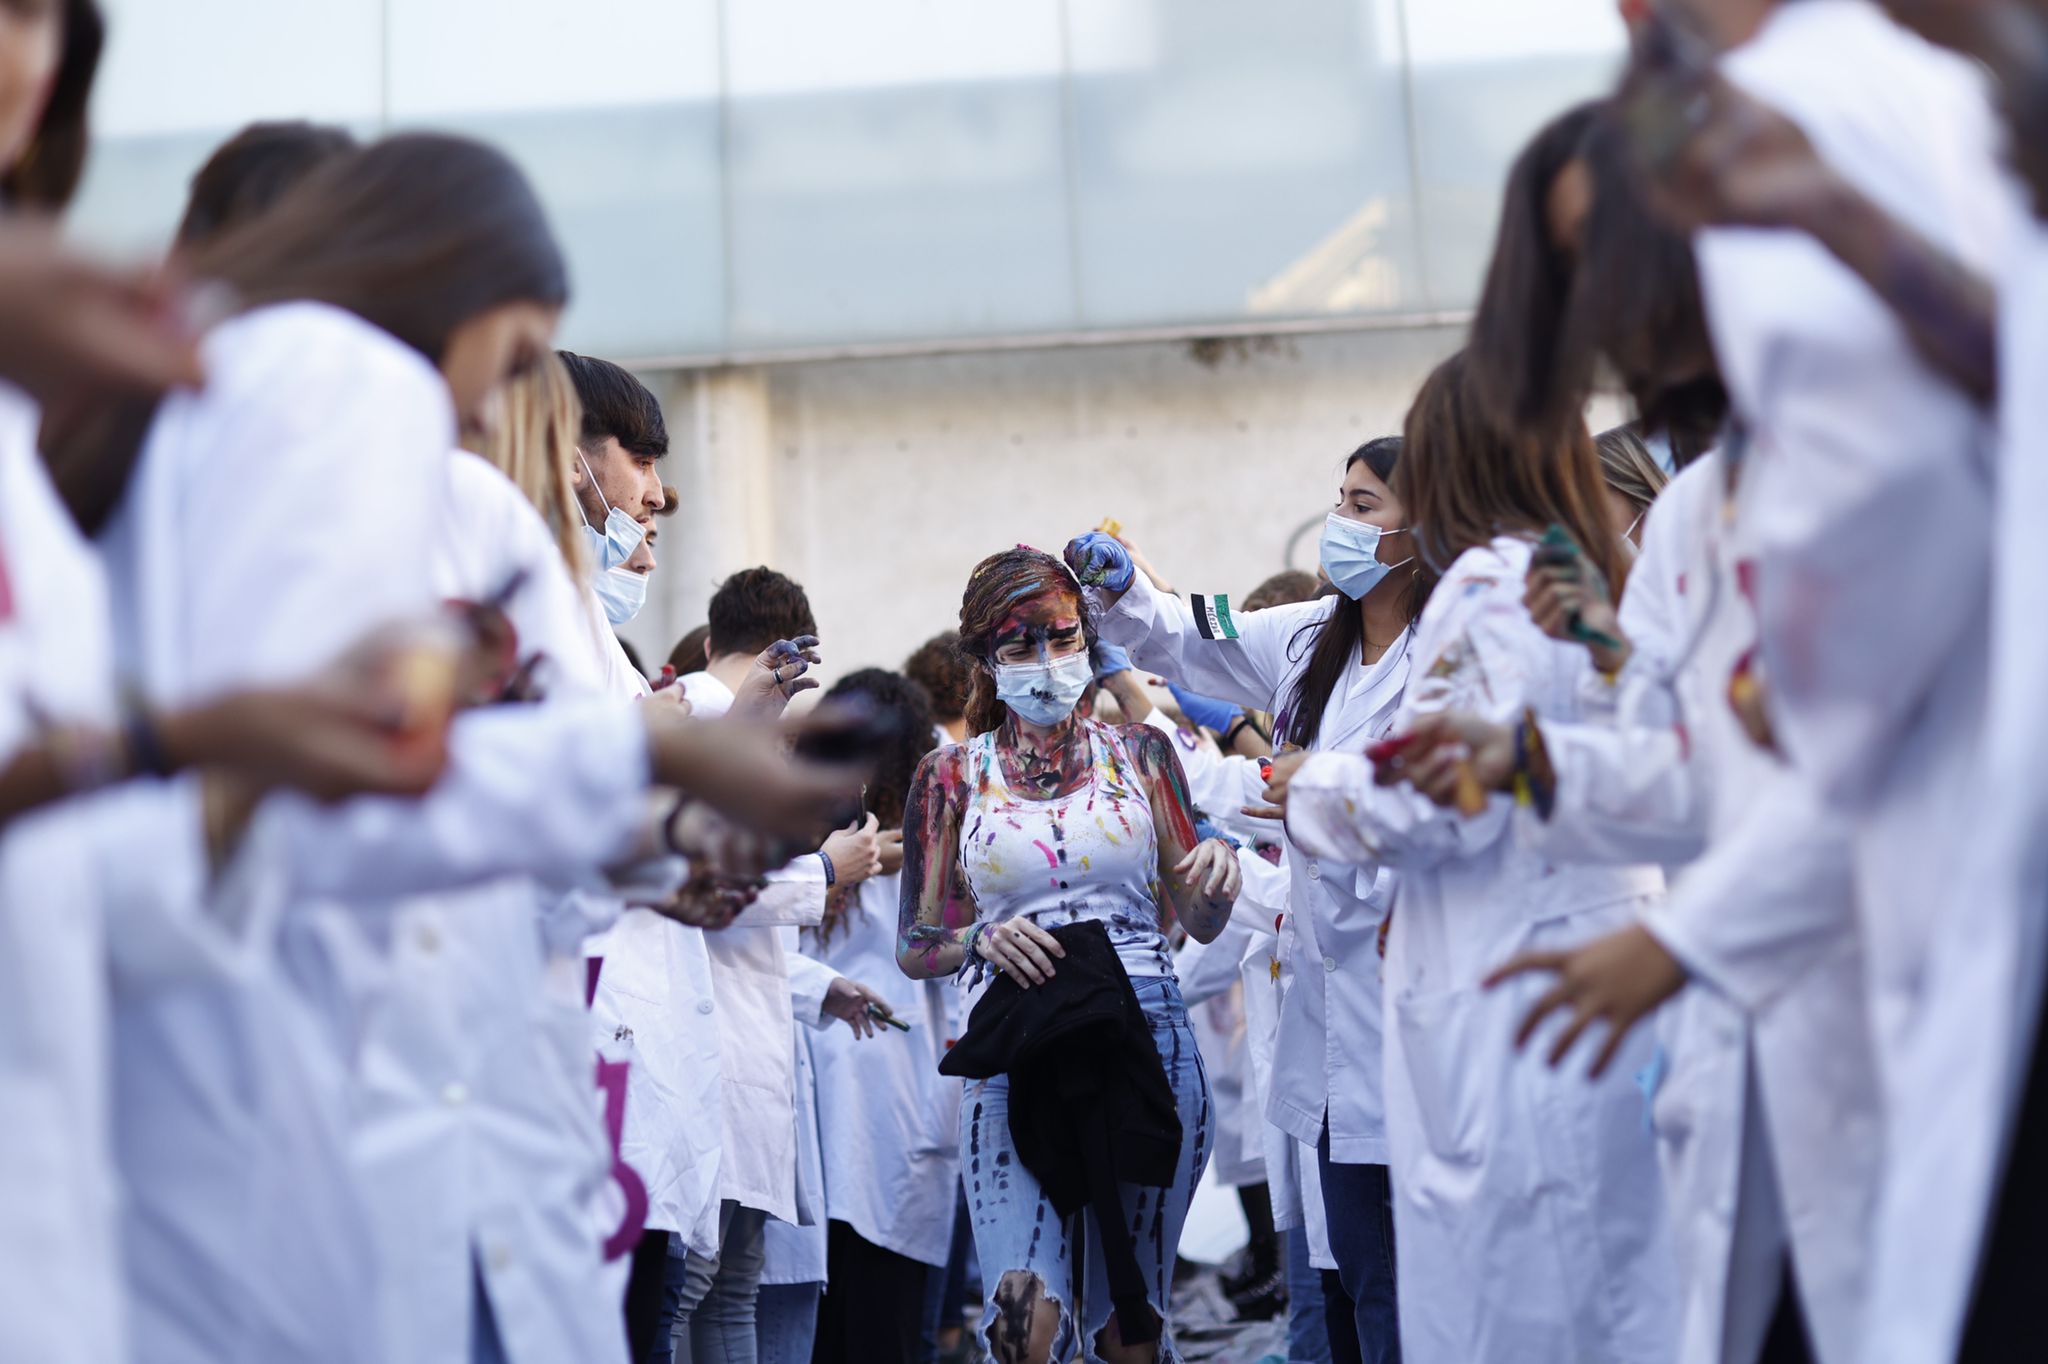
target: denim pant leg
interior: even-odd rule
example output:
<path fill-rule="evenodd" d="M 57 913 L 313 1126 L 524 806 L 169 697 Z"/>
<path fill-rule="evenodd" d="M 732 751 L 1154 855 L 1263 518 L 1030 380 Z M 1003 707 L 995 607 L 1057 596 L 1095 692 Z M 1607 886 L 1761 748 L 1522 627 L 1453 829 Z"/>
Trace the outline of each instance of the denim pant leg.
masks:
<path fill-rule="evenodd" d="M 765 1212 L 738 1207 L 728 1221 L 711 1281 L 689 1316 L 687 1357 L 679 1349 L 677 1358 L 691 1364 L 757 1364 L 756 1317 L 760 1280 L 765 1264 Z"/>
<path fill-rule="evenodd" d="M 756 1334 L 759 1364 L 810 1364 L 814 1347 L 822 1284 L 812 1283 L 761 1285 L 757 1299 Z"/>
<path fill-rule="evenodd" d="M 1324 1314 L 1319 1272 L 1311 1264 L 1307 1231 L 1305 1227 L 1297 1227 L 1285 1232 L 1285 1269 L 1289 1308 L 1288 1347 L 1288 1364 L 1332 1364 L 1331 1348 Z"/>
<path fill-rule="evenodd" d="M 1395 1292 L 1396 1274 L 1393 1216 L 1388 1168 L 1384 1165 L 1335 1163 L 1329 1159 L 1329 1136 L 1326 1128 L 1318 1146 L 1318 1162 L 1333 1254 L 1344 1289 L 1353 1301 L 1360 1354 L 1365 1364 L 1398 1364 L 1401 1357 Z"/>

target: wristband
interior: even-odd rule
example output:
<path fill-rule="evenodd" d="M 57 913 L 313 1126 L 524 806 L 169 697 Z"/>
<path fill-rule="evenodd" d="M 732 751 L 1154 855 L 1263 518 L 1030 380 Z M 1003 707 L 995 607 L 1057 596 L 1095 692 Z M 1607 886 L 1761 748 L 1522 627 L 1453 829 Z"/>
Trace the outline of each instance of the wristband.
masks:
<path fill-rule="evenodd" d="M 837 879 L 835 866 L 829 855 L 821 849 L 816 854 L 823 865 L 828 891 L 835 886 Z"/>

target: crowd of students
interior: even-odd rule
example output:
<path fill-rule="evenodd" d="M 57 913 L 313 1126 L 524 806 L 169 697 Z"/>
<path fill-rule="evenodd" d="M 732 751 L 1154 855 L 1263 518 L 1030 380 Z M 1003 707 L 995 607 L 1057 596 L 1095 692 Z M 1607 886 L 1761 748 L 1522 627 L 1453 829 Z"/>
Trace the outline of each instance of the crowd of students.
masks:
<path fill-rule="evenodd" d="M 2042 1046 L 2048 568 L 2024 508 L 2048 505 L 2048 235 L 2048 7 L 2031 0 L 1626 0 L 1632 55 L 1614 92 L 1558 113 L 1516 157 L 1468 343 L 1424 380 L 1402 427 L 1345 460 L 1314 574 L 1278 572 L 1245 597 L 1177 589 L 1117 525 L 1048 549 L 995 544 L 962 584 L 959 619 L 896 668 L 813 675 L 860 644 L 822 637 L 802 586 L 768 566 L 732 574 L 664 665 L 644 669 L 615 634 L 644 604 L 673 490 L 661 403 L 625 368 L 552 348 L 571 278 L 522 172 L 477 141 L 276 123 L 245 129 L 207 161 L 162 264 L 124 275 L 75 255 L 55 222 L 79 184 L 104 23 L 93 0 L 27 0 L 0 11 L 0 1358 L 92 1363 L 642 1361 L 1172 1360 L 1179 1241 L 1204 1172 L 1237 1191 L 1252 1232 L 1228 1295 L 1246 1317 L 1287 1312 L 1289 1360 L 1488 1364 L 1919 1364 L 2037 1358 L 2033 1289 L 2048 1261 L 2048 1050 Z M 1584 415 L 1603 390 L 1633 410 L 1596 440 Z"/>

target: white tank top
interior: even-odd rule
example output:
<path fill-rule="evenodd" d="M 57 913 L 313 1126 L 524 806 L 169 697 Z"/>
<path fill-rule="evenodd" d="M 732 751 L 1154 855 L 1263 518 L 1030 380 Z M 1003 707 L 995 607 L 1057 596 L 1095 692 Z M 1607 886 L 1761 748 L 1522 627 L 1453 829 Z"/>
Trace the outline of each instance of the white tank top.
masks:
<path fill-rule="evenodd" d="M 1069 795 L 1040 801 L 1015 794 L 1004 780 L 993 733 L 978 735 L 967 743 L 973 795 L 962 817 L 961 862 L 984 922 L 1001 922 L 1024 914 L 1048 930 L 1091 918 L 1103 922 L 1129 976 L 1137 978 L 1175 975 L 1162 923 L 1157 837 L 1150 804 L 1137 768 L 1117 730 L 1088 719 L 1081 721 L 1093 752 L 1088 780 Z"/>

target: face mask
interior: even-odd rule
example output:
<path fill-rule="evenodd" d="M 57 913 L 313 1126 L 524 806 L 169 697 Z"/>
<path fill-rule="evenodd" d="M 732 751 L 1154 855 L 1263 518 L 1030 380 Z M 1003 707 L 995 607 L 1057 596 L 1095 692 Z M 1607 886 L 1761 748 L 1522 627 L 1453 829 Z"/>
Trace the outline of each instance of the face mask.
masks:
<path fill-rule="evenodd" d="M 1072 711 L 1093 680 L 1093 669 L 1084 653 L 1064 657 L 1048 663 L 995 664 L 993 670 L 996 693 L 1022 720 L 1041 727 L 1050 727 L 1065 719 Z"/>
<path fill-rule="evenodd" d="M 622 626 L 636 617 L 644 606 L 647 594 L 649 575 L 622 568 L 611 568 L 595 576 L 593 587 L 612 626 Z"/>
<path fill-rule="evenodd" d="M 580 450 L 578 456 L 593 489 L 607 512 L 603 530 L 585 524 L 582 528 L 586 544 L 600 573 L 620 568 L 631 557 L 645 537 L 646 531 L 635 519 L 620 509 L 612 508 L 605 498 Z"/>
<path fill-rule="evenodd" d="M 1345 597 L 1354 601 L 1362 599 L 1393 569 L 1407 563 L 1406 559 L 1394 564 L 1383 563 L 1376 552 L 1384 536 L 1403 532 L 1387 531 L 1368 523 L 1351 520 L 1333 511 L 1327 519 L 1320 545 L 1321 565 L 1332 583 Z"/>

